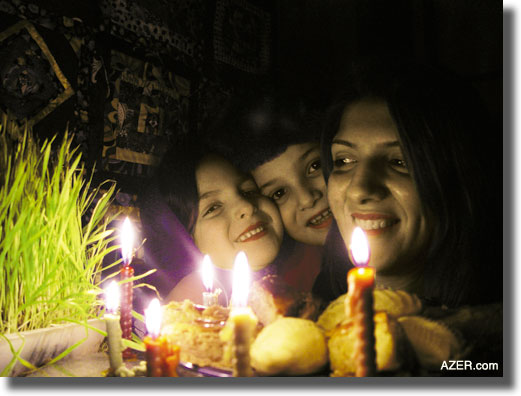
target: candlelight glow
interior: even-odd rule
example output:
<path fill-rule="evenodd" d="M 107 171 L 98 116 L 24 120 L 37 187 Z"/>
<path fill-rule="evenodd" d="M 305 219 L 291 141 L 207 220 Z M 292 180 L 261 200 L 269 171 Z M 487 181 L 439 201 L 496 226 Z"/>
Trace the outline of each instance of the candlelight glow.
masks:
<path fill-rule="evenodd" d="M 202 277 L 203 283 L 207 291 L 207 292 L 211 292 L 213 288 L 213 280 L 214 274 L 213 265 L 209 256 L 205 255 L 203 259 L 202 268 Z"/>
<path fill-rule="evenodd" d="M 353 232 L 349 248 L 355 265 L 358 266 L 364 266 L 368 265 L 370 252 L 367 238 L 364 232 L 360 227 L 356 227 Z"/>
<path fill-rule="evenodd" d="M 119 287 L 115 281 L 112 281 L 109 285 L 105 290 L 105 304 L 107 312 L 112 314 L 116 314 L 120 303 L 120 292 Z"/>
<path fill-rule="evenodd" d="M 232 305 L 236 307 L 243 307 L 247 306 L 247 302 L 248 298 L 250 282 L 250 271 L 248 261 L 245 253 L 241 251 L 237 255 L 235 259 L 233 274 L 232 297 Z"/>
<path fill-rule="evenodd" d="M 159 336 L 161 324 L 161 309 L 159 301 L 157 298 L 154 298 L 149 305 L 145 310 L 145 321 L 147 330 L 149 335 L 153 338 L 155 338 Z"/>
<path fill-rule="evenodd" d="M 134 237 L 134 231 L 130 221 L 128 217 L 126 217 L 123 223 L 122 229 L 120 235 L 120 239 L 122 256 L 124 264 L 127 265 L 129 264 L 132 258 L 133 247 Z"/>

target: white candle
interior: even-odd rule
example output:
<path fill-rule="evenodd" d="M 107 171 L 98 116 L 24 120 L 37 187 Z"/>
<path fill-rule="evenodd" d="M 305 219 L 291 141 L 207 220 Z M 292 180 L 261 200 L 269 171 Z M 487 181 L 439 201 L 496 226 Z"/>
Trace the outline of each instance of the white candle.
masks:
<path fill-rule="evenodd" d="M 106 312 L 104 316 L 108 340 L 110 368 L 114 373 L 120 368 L 123 363 L 122 358 L 122 333 L 120 325 L 120 317 L 117 312 L 119 305 L 120 294 L 118 284 L 113 280 L 105 291 L 105 296 Z"/>
<path fill-rule="evenodd" d="M 235 260 L 233 275 L 232 308 L 230 315 L 230 320 L 233 326 L 233 375 L 239 377 L 248 377 L 253 375 L 250 363 L 250 348 L 253 335 L 255 329 L 258 321 L 254 313 L 247 305 L 250 282 L 250 271 L 247 259 L 244 252 L 239 252 Z"/>
<path fill-rule="evenodd" d="M 203 259 L 202 267 L 201 271 L 202 275 L 203 284 L 206 290 L 203 294 L 203 305 L 208 306 L 217 305 L 218 293 L 213 292 L 213 286 L 214 270 L 213 265 L 209 256 L 205 255 Z"/>

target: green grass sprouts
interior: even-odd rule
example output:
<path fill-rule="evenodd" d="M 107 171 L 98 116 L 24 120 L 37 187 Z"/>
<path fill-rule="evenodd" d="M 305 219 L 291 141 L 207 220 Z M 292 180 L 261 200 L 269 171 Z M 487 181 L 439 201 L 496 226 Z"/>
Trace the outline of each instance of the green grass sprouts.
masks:
<path fill-rule="evenodd" d="M 95 188 L 91 188 L 91 180 L 85 177 L 85 171 L 80 162 L 81 155 L 71 147 L 72 139 L 67 133 L 61 142 L 45 141 L 41 146 L 33 140 L 27 130 L 20 141 L 13 142 L 4 129 L 0 134 L 0 283 L 0 334 L 12 333 L 46 327 L 63 322 L 83 322 L 97 316 L 100 273 L 104 256 L 119 247 L 109 245 L 115 238 L 108 226 L 115 216 L 106 216 L 115 191 L 114 183 L 106 182 Z M 57 152 L 52 153 L 51 147 L 54 143 Z"/>

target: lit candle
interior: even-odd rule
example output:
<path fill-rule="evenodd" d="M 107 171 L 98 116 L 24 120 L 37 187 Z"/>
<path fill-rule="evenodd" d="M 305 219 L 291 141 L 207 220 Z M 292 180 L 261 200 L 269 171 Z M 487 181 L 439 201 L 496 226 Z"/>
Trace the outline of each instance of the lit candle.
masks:
<path fill-rule="evenodd" d="M 375 272 L 373 268 L 367 266 L 370 254 L 369 247 L 366 235 L 360 227 L 356 227 L 352 235 L 351 243 L 349 249 L 354 263 L 357 267 L 350 270 L 347 275 L 348 289 L 348 293 L 345 302 L 346 313 L 348 317 L 351 317 L 356 334 L 356 339 L 354 349 L 354 359 L 356 363 L 356 371 L 355 375 L 359 377 L 374 376 L 376 372 L 376 360 L 374 326 L 373 292 L 375 281 Z"/>
<path fill-rule="evenodd" d="M 144 340 L 146 348 L 147 377 L 163 377 L 168 376 L 173 377 L 177 377 L 177 368 L 179 361 L 180 350 L 178 346 L 170 344 L 165 336 L 160 336 L 161 320 L 161 308 L 158 299 L 154 298 L 145 311 L 145 321 L 148 333 Z"/>
<path fill-rule="evenodd" d="M 105 299 L 106 311 L 104 317 L 108 340 L 110 368 L 114 374 L 123 364 L 122 357 L 122 341 L 121 339 L 122 333 L 120 325 L 120 317 L 117 312 L 119 304 L 119 288 L 116 282 L 113 280 L 105 291 Z"/>
<path fill-rule="evenodd" d="M 213 292 L 213 282 L 214 272 L 213 265 L 209 256 L 205 255 L 203 259 L 202 267 L 201 272 L 202 270 L 202 278 L 204 286 L 206 290 L 203 294 L 203 305 L 208 306 L 217 305 L 218 293 Z"/>
<path fill-rule="evenodd" d="M 123 262 L 120 275 L 120 280 L 123 281 L 133 277 L 134 273 L 134 268 L 130 265 L 132 260 L 133 250 L 134 234 L 132 226 L 128 217 L 126 217 L 123 224 L 120 237 L 121 241 L 121 250 Z M 131 340 L 132 336 L 132 324 L 133 292 L 133 281 L 129 281 L 121 284 L 122 289 L 121 314 L 120 322 L 123 338 Z M 125 357 L 135 357 L 128 347 L 124 352 Z"/>
<path fill-rule="evenodd" d="M 231 322 L 233 329 L 232 351 L 233 355 L 233 375 L 237 377 L 249 377 L 253 375 L 250 363 L 250 348 L 254 331 L 258 321 L 252 310 L 247 306 L 250 278 L 250 271 L 247 259 L 244 252 L 239 252 L 235 260 L 233 274 L 232 297 L 232 308 L 229 319 Z"/>

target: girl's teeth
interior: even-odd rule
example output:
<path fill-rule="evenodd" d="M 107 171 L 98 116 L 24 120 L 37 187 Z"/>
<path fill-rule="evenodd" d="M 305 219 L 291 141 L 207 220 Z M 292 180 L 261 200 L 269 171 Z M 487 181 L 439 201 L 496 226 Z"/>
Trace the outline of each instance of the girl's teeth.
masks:
<path fill-rule="evenodd" d="M 398 221 L 396 220 L 387 219 L 383 220 L 364 220 L 356 218 L 354 218 L 354 220 L 355 224 L 359 226 L 363 229 L 368 230 L 378 229 L 388 227 L 396 223 Z"/>
<path fill-rule="evenodd" d="M 309 221 L 310 224 L 315 225 L 322 223 L 323 221 L 331 216 L 331 212 L 329 208 L 323 212 Z"/>
<path fill-rule="evenodd" d="M 264 226 L 260 226 L 255 229 L 251 231 L 247 232 L 243 234 L 238 238 L 238 242 L 242 242 L 246 240 L 260 232 L 264 230 Z"/>

